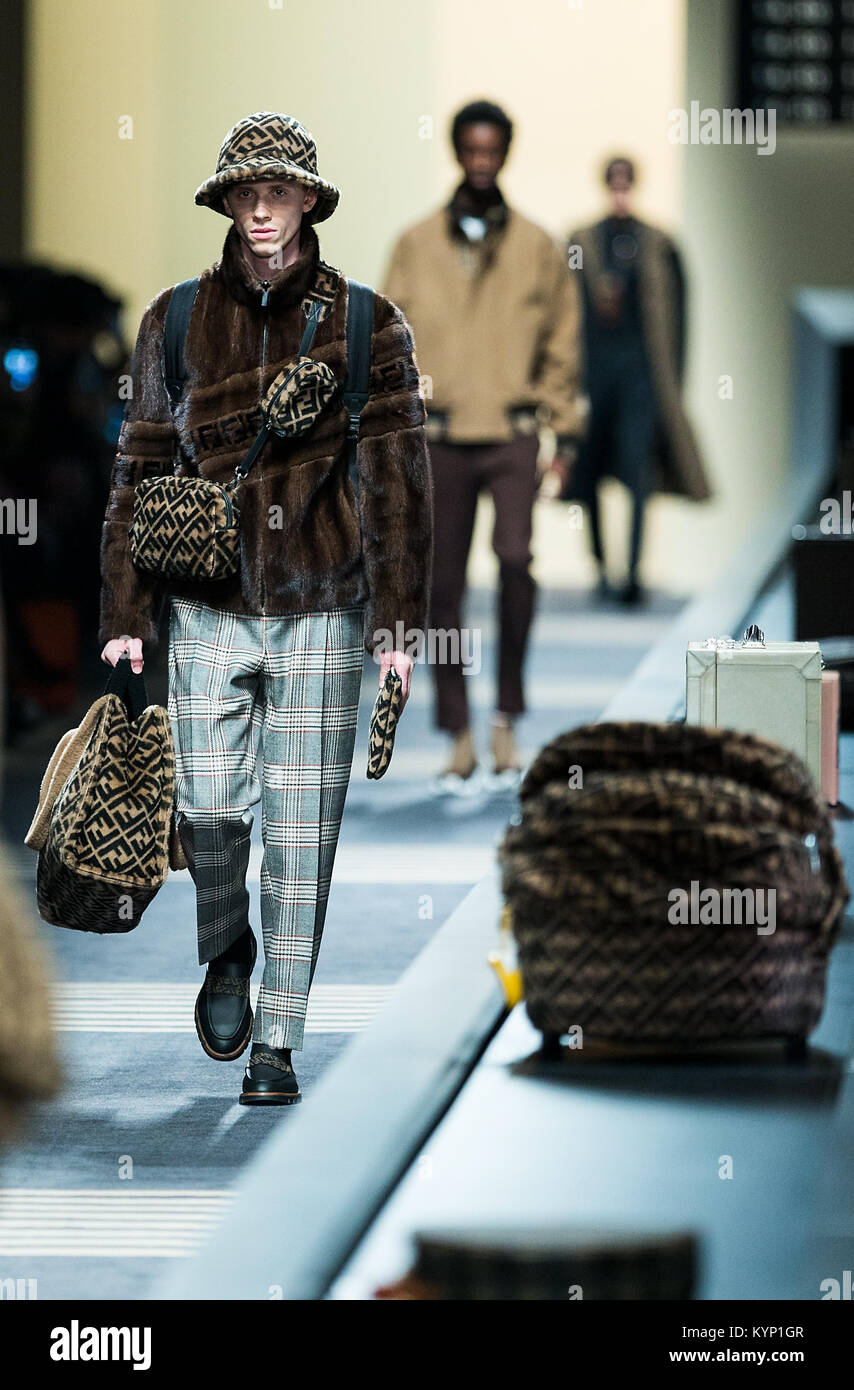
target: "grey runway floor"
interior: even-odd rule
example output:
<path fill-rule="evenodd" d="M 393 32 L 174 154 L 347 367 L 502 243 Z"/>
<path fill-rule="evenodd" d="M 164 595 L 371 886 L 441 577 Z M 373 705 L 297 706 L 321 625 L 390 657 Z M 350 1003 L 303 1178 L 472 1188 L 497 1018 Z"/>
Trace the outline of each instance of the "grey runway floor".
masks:
<path fill-rule="evenodd" d="M 203 975 L 195 955 L 194 889 L 187 873 L 173 875 L 129 936 L 97 938 L 40 925 L 57 975 L 56 1012 L 68 1078 L 58 1102 L 34 1108 L 26 1134 L 0 1161 L 0 1280 L 36 1280 L 39 1298 L 141 1298 L 164 1262 L 193 1251 L 229 1201 L 229 1187 L 239 1169 L 278 1124 L 298 1124 L 318 1080 L 381 1007 L 388 991 L 485 870 L 517 801 L 515 792 L 482 790 L 466 798 L 438 797 L 428 783 L 447 755 L 447 739 L 432 726 L 432 674 L 422 663 L 416 667 L 412 695 L 399 727 L 391 769 L 378 784 L 366 780 L 367 729 L 379 672 L 369 660 L 365 668 L 355 756 L 304 1048 L 293 1057 L 304 1097 L 300 1107 L 253 1110 L 237 1105 L 244 1060 L 218 1065 L 203 1054 L 193 1026 L 193 1002 Z M 676 612 L 680 601 L 659 596 L 635 612 L 603 605 L 583 593 L 540 592 L 526 671 L 529 711 L 518 723 L 519 742 L 526 758 L 561 731 L 596 717 Z M 3 774 L 3 828 L 11 856 L 34 901 L 36 855 L 22 845 L 46 761 L 60 733 L 75 723 L 99 688 L 96 684 L 77 711 L 9 751 Z M 495 641 L 492 594 L 475 590 L 469 598 L 466 620 L 482 630 L 482 670 L 469 678 L 475 738 L 488 765 L 488 723 L 494 691 Z M 259 813 L 249 877 L 253 926 L 258 924 Z M 147 667 L 149 699 L 163 700 L 162 660 Z M 299 1173 L 284 1175 L 299 1202 Z"/>

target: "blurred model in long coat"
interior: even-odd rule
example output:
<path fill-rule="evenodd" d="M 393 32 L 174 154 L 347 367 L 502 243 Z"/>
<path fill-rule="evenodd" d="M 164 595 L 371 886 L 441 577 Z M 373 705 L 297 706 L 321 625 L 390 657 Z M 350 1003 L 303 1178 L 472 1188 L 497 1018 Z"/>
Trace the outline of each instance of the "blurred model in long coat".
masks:
<path fill-rule="evenodd" d="M 635 604 L 642 596 L 638 578 L 646 501 L 653 492 L 667 492 L 700 501 L 711 496 L 696 441 L 681 401 L 686 329 L 686 288 L 681 256 L 670 236 L 634 216 L 630 205 L 635 173 L 631 159 L 618 156 L 604 170 L 610 205 L 609 214 L 596 224 L 574 231 L 569 238 L 568 263 L 582 279 L 586 386 L 590 403 L 589 429 L 575 466 L 565 471 L 561 499 L 582 501 L 589 510 L 593 551 L 599 570 L 600 593 L 609 594 L 601 529 L 598 484 L 606 476 L 615 477 L 629 488 L 632 498 L 630 546 L 622 600 Z"/>

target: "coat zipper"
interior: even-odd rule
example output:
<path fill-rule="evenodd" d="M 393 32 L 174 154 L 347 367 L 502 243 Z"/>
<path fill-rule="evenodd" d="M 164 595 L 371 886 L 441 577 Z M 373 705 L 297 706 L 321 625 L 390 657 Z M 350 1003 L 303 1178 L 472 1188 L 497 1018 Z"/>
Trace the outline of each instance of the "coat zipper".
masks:
<path fill-rule="evenodd" d="M 293 368 L 283 381 L 268 406 L 272 407 L 278 399 L 285 387 L 299 369 L 298 366 Z M 266 364 L 267 348 L 268 319 L 265 312 L 262 346 L 262 373 Z M 270 282 L 264 281 L 262 285 L 262 291 L 261 308 L 267 311 L 270 287 Z M 265 600 L 266 594 L 263 573 L 262 569 L 261 578 L 261 608 L 262 616 L 265 612 Z M 259 465 L 259 479 L 264 476 L 260 471 L 260 462 Z"/>
<path fill-rule="evenodd" d="M 262 371 L 266 365 L 268 330 L 268 316 L 265 312 L 263 328 L 262 353 L 261 367 Z M 262 287 L 261 308 L 266 311 L 268 307 L 269 294 L 272 282 L 262 281 Z"/>
<path fill-rule="evenodd" d="M 268 337 L 268 305 L 271 282 L 262 281 L 261 309 L 264 311 L 261 368 L 263 381 L 263 372 L 266 365 Z M 260 579 L 261 587 L 261 614 L 265 614 L 265 601 L 266 595 L 262 559 L 262 567 Z M 259 462 L 259 482 L 263 475 L 260 471 L 260 459 Z M 264 549 L 262 544 L 262 555 Z"/>

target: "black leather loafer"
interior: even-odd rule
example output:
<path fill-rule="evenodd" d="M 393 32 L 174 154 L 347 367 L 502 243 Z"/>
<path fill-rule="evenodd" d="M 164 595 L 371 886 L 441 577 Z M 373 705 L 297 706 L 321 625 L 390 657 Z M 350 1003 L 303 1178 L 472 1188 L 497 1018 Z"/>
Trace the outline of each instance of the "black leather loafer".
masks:
<path fill-rule="evenodd" d="M 286 1105 L 295 1103 L 301 1099 L 298 1083 L 290 1059 L 290 1050 L 270 1048 L 260 1044 L 254 1044 L 245 1072 L 242 1091 L 239 1100 L 241 1104 L 266 1105 Z"/>
<path fill-rule="evenodd" d="M 216 1060 L 234 1060 L 243 1053 L 251 1040 L 254 1018 L 250 1002 L 249 983 L 257 955 L 257 941 L 252 932 L 252 957 L 250 963 L 211 962 L 196 1002 L 195 1013 L 196 1029 L 203 1048 L 208 1055 Z"/>

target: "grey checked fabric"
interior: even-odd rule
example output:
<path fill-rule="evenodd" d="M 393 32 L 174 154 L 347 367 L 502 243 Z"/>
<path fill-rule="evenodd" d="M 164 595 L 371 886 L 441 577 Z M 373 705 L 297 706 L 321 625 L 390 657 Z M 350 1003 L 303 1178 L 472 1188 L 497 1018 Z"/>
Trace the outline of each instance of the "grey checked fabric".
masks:
<path fill-rule="evenodd" d="M 261 801 L 264 848 L 260 875 L 261 921 L 265 963 L 255 1015 L 253 1042 L 301 1051 L 308 995 L 319 952 L 341 820 L 351 771 L 364 657 L 362 606 L 280 616 L 255 617 L 219 611 L 199 601 L 170 599 L 168 708 L 176 752 L 176 806 L 180 834 L 196 889 L 199 963 L 206 963 L 224 951 L 247 926 L 249 899 L 245 884 L 254 805 Z"/>

